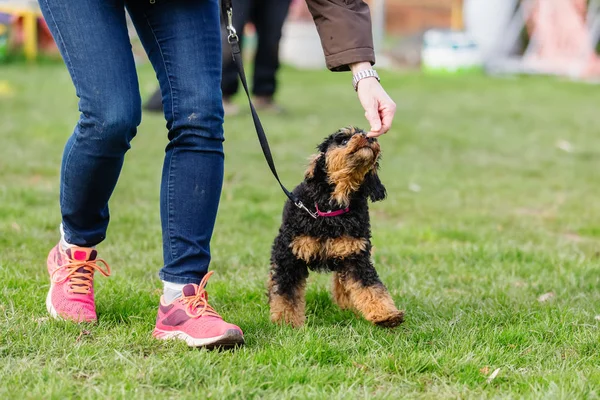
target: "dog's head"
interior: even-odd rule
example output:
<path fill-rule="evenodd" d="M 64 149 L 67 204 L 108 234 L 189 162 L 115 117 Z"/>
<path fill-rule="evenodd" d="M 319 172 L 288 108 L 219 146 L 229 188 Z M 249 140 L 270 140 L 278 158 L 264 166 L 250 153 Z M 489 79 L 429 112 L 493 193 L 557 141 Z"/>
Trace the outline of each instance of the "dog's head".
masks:
<path fill-rule="evenodd" d="M 383 200 L 386 195 L 386 191 L 379 178 L 377 173 L 381 151 L 380 146 L 376 139 L 367 137 L 366 132 L 354 127 L 341 129 L 327 137 L 317 148 L 319 152 L 313 156 L 305 175 L 306 182 L 314 181 L 327 183 L 332 189 L 330 195 L 330 201 L 336 203 L 340 206 L 347 207 L 353 194 L 362 193 L 373 201 Z"/>

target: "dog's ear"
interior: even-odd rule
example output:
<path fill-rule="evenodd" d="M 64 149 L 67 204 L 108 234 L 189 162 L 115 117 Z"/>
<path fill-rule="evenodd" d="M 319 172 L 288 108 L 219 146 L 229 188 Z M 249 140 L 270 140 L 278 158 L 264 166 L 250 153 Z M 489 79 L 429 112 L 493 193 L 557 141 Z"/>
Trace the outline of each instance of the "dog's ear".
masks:
<path fill-rule="evenodd" d="M 324 160 L 323 153 L 316 153 L 318 154 L 313 154 L 309 159 L 309 164 L 305 172 L 305 179 L 311 179 L 315 177 L 315 173 L 324 167 Z"/>
<path fill-rule="evenodd" d="M 377 168 L 375 167 L 369 171 L 366 175 L 364 179 L 363 185 L 363 189 L 372 202 L 376 202 L 385 199 L 386 195 L 386 188 L 381 182 L 377 172 Z"/>
<path fill-rule="evenodd" d="M 319 152 L 318 154 L 314 154 L 310 156 L 308 165 L 305 172 L 305 179 L 310 179 L 314 177 L 315 170 L 317 166 L 317 162 L 319 158 L 321 155 Z"/>
<path fill-rule="evenodd" d="M 322 143 L 317 146 L 317 151 L 318 149 L 319 153 L 326 153 L 330 145 L 333 141 L 332 135 L 324 140 Z"/>

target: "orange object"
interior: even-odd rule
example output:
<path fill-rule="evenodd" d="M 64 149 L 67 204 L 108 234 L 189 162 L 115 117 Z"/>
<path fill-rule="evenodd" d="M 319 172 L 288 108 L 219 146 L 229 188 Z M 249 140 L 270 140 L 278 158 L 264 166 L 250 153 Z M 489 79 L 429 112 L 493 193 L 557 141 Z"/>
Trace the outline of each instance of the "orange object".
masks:
<path fill-rule="evenodd" d="M 12 47 L 22 48 L 26 58 L 29 61 L 33 61 L 37 58 L 39 53 L 41 52 L 47 55 L 53 55 L 58 54 L 58 49 L 44 20 L 39 9 L 28 6 L 0 5 L 0 12 L 13 16 L 13 20 L 11 30 L 12 33 L 10 41 Z"/>
<path fill-rule="evenodd" d="M 21 7 L 13 6 L 4 6 L 0 5 L 0 12 L 14 15 L 22 21 L 23 33 L 23 44 L 25 56 L 30 62 L 37 58 L 38 51 L 37 40 L 37 18 L 41 15 L 39 11 L 30 7 L 20 6 Z"/>
<path fill-rule="evenodd" d="M 464 30 L 463 13 L 463 0 L 452 0 L 451 17 L 451 28 L 454 30 Z"/>

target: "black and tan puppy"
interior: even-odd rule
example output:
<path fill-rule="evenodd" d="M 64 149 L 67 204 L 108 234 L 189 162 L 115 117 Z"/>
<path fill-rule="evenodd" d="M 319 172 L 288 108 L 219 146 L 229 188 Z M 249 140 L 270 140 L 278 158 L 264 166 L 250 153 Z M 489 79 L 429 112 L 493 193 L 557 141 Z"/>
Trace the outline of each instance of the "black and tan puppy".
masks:
<path fill-rule="evenodd" d="M 386 288 L 380 280 L 371 260 L 371 238 L 368 200 L 379 201 L 385 199 L 386 191 L 377 174 L 380 146 L 376 139 L 367 137 L 365 132 L 357 128 L 345 128 L 329 136 L 318 147 L 319 153 L 314 156 L 305 174 L 305 180 L 292 191 L 310 211 L 298 207 L 290 200 L 284 206 L 282 225 L 272 247 L 271 268 L 268 286 L 271 321 L 299 327 L 305 322 L 305 286 L 308 270 L 333 272 L 332 296 L 335 302 L 343 309 L 353 309 L 358 311 L 368 320 L 380 326 L 393 327 L 403 322 L 403 312 L 398 310 Z"/>

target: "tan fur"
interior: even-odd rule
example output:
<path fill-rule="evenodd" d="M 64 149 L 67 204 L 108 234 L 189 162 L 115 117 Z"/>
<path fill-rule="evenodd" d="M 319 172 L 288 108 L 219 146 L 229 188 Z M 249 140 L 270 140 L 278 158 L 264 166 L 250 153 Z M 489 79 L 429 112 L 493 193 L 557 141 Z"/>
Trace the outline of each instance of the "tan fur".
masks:
<path fill-rule="evenodd" d="M 355 238 L 348 236 L 342 236 L 338 238 L 334 238 L 323 240 L 305 235 L 294 238 L 290 246 L 294 255 L 298 258 L 306 262 L 313 261 L 317 259 L 338 258 L 342 259 L 353 254 L 357 254 L 366 249 L 368 245 L 368 240 L 364 238 Z"/>
<path fill-rule="evenodd" d="M 270 317 L 272 322 L 277 323 L 285 323 L 297 328 L 303 325 L 305 321 L 305 290 L 306 282 L 304 279 L 296 290 L 296 292 L 293 298 L 289 299 L 284 296 L 277 294 L 277 285 L 275 284 L 271 273 L 268 284 L 270 312 Z"/>
<path fill-rule="evenodd" d="M 353 307 L 349 295 L 344 286 L 342 276 L 337 272 L 333 272 L 332 286 L 331 291 L 334 302 L 342 309 L 352 309 Z"/>
<path fill-rule="evenodd" d="M 402 322 L 404 313 L 397 309 L 387 289 L 382 285 L 365 287 L 359 282 L 348 277 L 339 281 L 344 287 L 353 306 L 362 313 L 367 320 L 375 324 L 387 326 L 396 326 Z"/>
<path fill-rule="evenodd" d="M 290 246 L 294 255 L 298 258 L 307 262 L 309 262 L 319 257 L 321 250 L 321 245 L 320 240 L 316 238 L 308 236 L 299 236 L 294 238 Z"/>
<path fill-rule="evenodd" d="M 345 147 L 333 148 L 328 150 L 326 154 L 326 163 L 330 182 L 335 185 L 331 198 L 343 207 L 348 206 L 349 202 L 349 195 L 358 189 L 362 183 L 366 174 L 373 169 L 379 155 L 380 147 L 378 143 L 373 143 L 369 146 L 366 137 L 359 135 L 353 136 Z"/>
<path fill-rule="evenodd" d="M 367 248 L 368 242 L 366 238 L 355 238 L 348 236 L 340 236 L 342 237 L 328 239 L 325 244 L 324 248 L 325 258 L 340 258 L 342 259 L 350 255 L 359 253 Z"/>
<path fill-rule="evenodd" d="M 349 127 L 345 127 L 341 129 L 340 128 L 340 132 L 350 135 L 354 135 L 356 132 L 356 128 L 352 126 L 347 126 Z"/>

